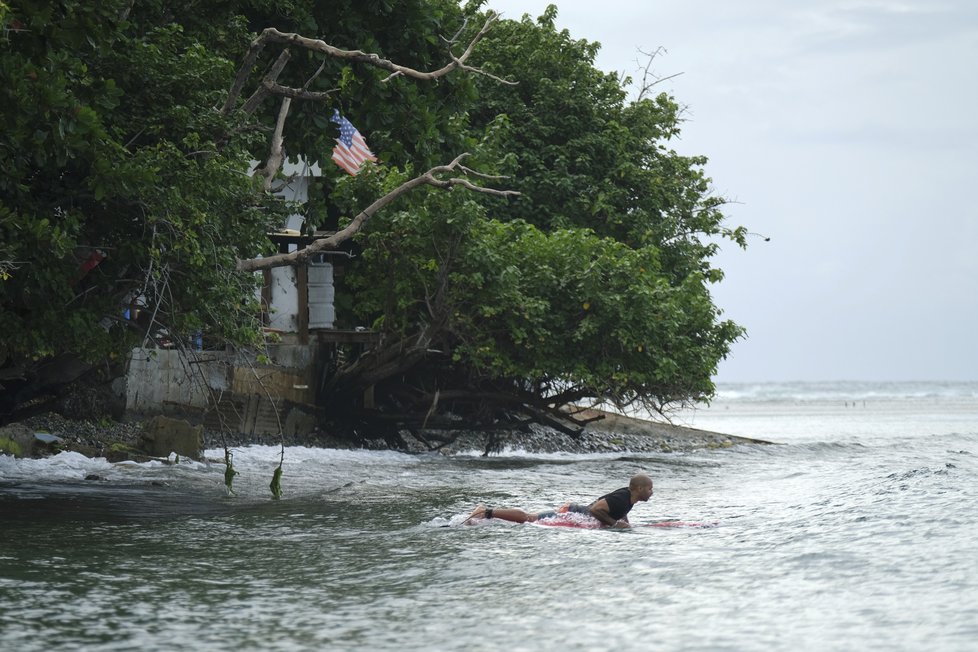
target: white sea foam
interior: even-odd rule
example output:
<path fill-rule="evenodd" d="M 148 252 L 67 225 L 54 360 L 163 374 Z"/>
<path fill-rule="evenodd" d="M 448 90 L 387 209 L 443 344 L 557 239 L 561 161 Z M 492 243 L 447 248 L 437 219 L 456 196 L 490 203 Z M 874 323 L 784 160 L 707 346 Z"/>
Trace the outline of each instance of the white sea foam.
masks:
<path fill-rule="evenodd" d="M 745 649 L 860 649 L 969 650 L 974 647 L 978 571 L 974 563 L 978 515 L 978 437 L 977 420 L 964 399 L 909 401 L 902 398 L 868 402 L 866 409 L 826 403 L 739 403 L 711 418 L 716 422 L 794 434 L 794 444 L 700 451 L 677 461 L 656 456 L 542 458 L 512 453 L 493 459 L 286 448 L 283 501 L 270 500 L 267 483 L 282 451 L 274 446 L 235 449 L 237 496 L 223 495 L 223 463 L 116 465 L 69 455 L 43 460 L 0 459 L 0 574 L 1 648 L 34 651 L 54 649 L 251 649 L 259 641 L 272 649 L 541 649 L 648 649 Z M 456 527 L 478 503 L 540 511 L 568 501 L 586 502 L 616 487 L 640 465 L 655 477 L 655 495 L 628 514 L 634 524 L 666 520 L 722 522 L 721 528 L 638 528 L 617 533 L 521 526 L 494 519 L 481 527 Z M 168 479 L 163 487 L 74 482 L 82 471 Z M 32 472 L 70 474 L 69 482 L 42 484 Z M 487 636 L 486 627 L 471 626 L 474 604 L 481 622 L 507 623 Z M 24 482 L 7 482 L 10 469 L 20 469 Z M 893 411 L 908 403 L 924 410 Z M 207 453 L 222 460 L 223 449 Z"/>
<path fill-rule="evenodd" d="M 0 455 L 0 479 L 9 480 L 34 480 L 38 479 L 57 480 L 83 480 L 88 474 L 105 473 L 115 468 L 103 458 L 89 458 L 79 453 L 73 452 L 63 452 L 49 458 L 41 459 L 17 459 L 8 455 Z"/>
<path fill-rule="evenodd" d="M 810 436 L 817 438 L 828 428 L 840 438 L 875 436 L 885 437 L 905 431 L 928 433 L 972 433 L 978 430 L 978 383 L 957 382 L 937 383 L 878 383 L 865 382 L 807 383 L 720 384 L 717 398 L 710 407 L 680 412 L 675 417 L 675 423 L 708 430 L 777 441 L 806 441 Z M 46 459 L 18 459 L 0 454 L 0 481 L 76 481 L 94 475 L 111 480 L 133 481 L 202 478 L 223 483 L 224 449 L 214 448 L 205 451 L 205 463 L 182 458 L 178 465 L 174 455 L 167 461 L 110 463 L 103 458 L 88 458 L 76 453 L 65 452 Z M 360 474 L 411 474 L 419 465 L 430 463 L 429 457 L 389 451 L 325 449 L 294 446 L 285 448 L 284 465 L 286 476 L 309 475 L 321 485 L 335 486 L 352 480 Z M 243 487 L 254 481 L 254 492 L 265 492 L 269 474 L 283 457 L 280 446 L 251 445 L 232 449 L 234 467 L 243 474 L 237 481 Z M 609 453 L 576 454 L 559 452 L 531 454 L 508 445 L 489 459 L 530 458 L 541 461 L 564 462 L 608 459 Z M 483 450 L 474 449 L 457 453 L 458 458 L 482 457 Z"/>
<path fill-rule="evenodd" d="M 852 381 L 830 382 L 819 382 L 718 383 L 716 400 L 723 401 L 769 401 L 773 402 L 852 401 L 879 399 L 922 399 L 926 398 L 967 399 L 978 399 L 978 382 L 886 382 Z"/>

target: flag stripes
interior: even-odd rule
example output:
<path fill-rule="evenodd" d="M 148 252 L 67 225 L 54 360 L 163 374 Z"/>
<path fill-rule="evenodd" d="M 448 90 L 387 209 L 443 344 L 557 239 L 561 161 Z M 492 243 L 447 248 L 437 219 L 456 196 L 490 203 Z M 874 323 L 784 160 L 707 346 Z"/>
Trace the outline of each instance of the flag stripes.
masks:
<path fill-rule="evenodd" d="M 340 136 L 336 140 L 336 145 L 333 150 L 332 159 L 340 167 L 350 175 L 356 175 L 363 163 L 367 161 L 376 162 L 377 158 L 371 151 L 362 135 L 345 117 L 341 116 L 338 110 L 334 110 L 331 120 L 340 126 Z"/>

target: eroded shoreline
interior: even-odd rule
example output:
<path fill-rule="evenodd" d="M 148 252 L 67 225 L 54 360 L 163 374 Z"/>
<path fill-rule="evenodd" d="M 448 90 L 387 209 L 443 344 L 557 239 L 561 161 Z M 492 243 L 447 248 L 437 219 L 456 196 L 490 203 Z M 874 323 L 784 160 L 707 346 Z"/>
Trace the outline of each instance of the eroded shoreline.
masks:
<path fill-rule="evenodd" d="M 455 439 L 449 443 L 438 445 L 423 433 L 419 439 L 406 431 L 400 433 L 401 443 L 394 444 L 383 439 L 350 440 L 317 430 L 303 435 L 244 435 L 202 431 L 203 449 L 238 448 L 254 444 L 346 449 L 395 450 L 412 453 L 439 452 L 446 455 L 492 453 L 507 450 L 518 450 L 530 453 L 676 452 L 704 449 L 728 448 L 739 444 L 766 444 L 770 442 L 654 421 L 589 410 L 588 417 L 603 416 L 600 420 L 593 421 L 578 435 L 570 435 L 546 426 L 532 424 L 527 431 L 500 431 L 492 432 L 461 430 L 454 433 Z M 72 420 L 53 413 L 33 417 L 0 429 L 0 442 L 18 432 L 20 439 L 42 433 L 57 439 L 45 445 L 38 438 L 29 456 L 41 456 L 62 450 L 70 450 L 92 457 L 105 457 L 111 461 L 147 457 L 141 445 L 146 422 Z"/>

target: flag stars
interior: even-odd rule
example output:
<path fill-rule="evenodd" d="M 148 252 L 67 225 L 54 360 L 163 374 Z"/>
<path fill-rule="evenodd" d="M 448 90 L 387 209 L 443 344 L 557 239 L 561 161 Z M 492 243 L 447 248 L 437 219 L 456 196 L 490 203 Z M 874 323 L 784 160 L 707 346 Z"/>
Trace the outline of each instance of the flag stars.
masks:
<path fill-rule="evenodd" d="M 377 160 L 367 145 L 365 140 L 356 128 L 344 117 L 335 109 L 331 121 L 339 124 L 340 134 L 336 140 L 337 144 L 334 148 L 332 158 L 344 171 L 351 175 L 356 175 L 364 161 L 376 162 Z"/>

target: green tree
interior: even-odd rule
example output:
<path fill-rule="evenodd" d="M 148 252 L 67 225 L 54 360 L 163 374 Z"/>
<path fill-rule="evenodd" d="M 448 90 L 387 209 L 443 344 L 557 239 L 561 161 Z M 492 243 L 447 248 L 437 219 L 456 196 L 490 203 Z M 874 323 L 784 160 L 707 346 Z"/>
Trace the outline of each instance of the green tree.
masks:
<path fill-rule="evenodd" d="M 710 398 L 714 390 L 712 375 L 743 329 L 721 318 L 708 290 L 723 274 L 709 263 L 723 236 L 743 246 L 745 230 L 725 228 L 721 198 L 711 195 L 702 157 L 681 156 L 667 146 L 681 126 L 678 105 L 665 94 L 629 102 L 622 81 L 593 67 L 598 45 L 574 39 L 554 27 L 555 7 L 538 20 L 502 21 L 478 50 L 483 69 L 520 82 L 513 87 L 477 77 L 479 95 L 469 108 L 470 132 L 483 161 L 499 160 L 519 198 L 506 201 L 455 195 L 417 194 L 411 206 L 373 219 L 364 238 L 364 257 L 352 274 L 358 314 L 392 334 L 391 355 L 377 352 L 374 367 L 387 373 L 366 373 L 353 390 L 377 383 L 402 407 L 432 423 L 429 407 L 437 401 L 443 411 L 498 420 L 501 410 L 540 412 L 586 398 L 651 409 Z"/>
<path fill-rule="evenodd" d="M 523 219 L 545 230 L 584 227 L 634 247 L 657 246 L 667 269 L 679 278 L 694 271 L 708 272 L 707 260 L 716 252 L 714 236 L 728 237 L 743 246 L 744 230 L 724 228 L 723 198 L 712 195 L 704 172 L 705 156 L 681 156 L 669 147 L 669 141 L 680 134 L 680 108 L 666 93 L 629 102 L 626 94 L 631 81 L 596 69 L 593 62 L 600 44 L 573 39 L 568 32 L 555 30 L 556 7 L 551 6 L 536 22 L 525 16 L 521 21 L 504 21 L 489 36 L 481 53 L 485 70 L 502 72 L 521 81 L 516 87 L 479 83 L 480 98 L 472 112 L 475 124 L 488 124 L 500 114 L 508 115 L 512 126 L 498 145 L 512 154 L 506 171 L 513 176 L 512 187 L 522 193 L 522 199 L 492 213 L 498 219 Z"/>
<path fill-rule="evenodd" d="M 355 317 L 383 331 L 386 344 L 326 378 L 334 405 L 357 407 L 362 388 L 373 386 L 383 410 L 410 426 L 454 423 L 450 413 L 488 424 L 520 414 L 542 419 L 562 403 L 587 397 L 653 407 L 708 397 L 712 374 L 741 329 L 720 317 L 707 288 L 722 275 L 708 264 L 720 235 L 742 242 L 743 231 L 723 228 L 722 200 L 710 196 L 701 158 L 679 156 L 665 145 L 679 129 L 678 107 L 666 95 L 630 103 L 620 82 L 592 66 L 596 46 L 554 30 L 554 8 L 537 21 L 503 21 L 490 32 L 479 1 L 462 6 L 452 0 L 333 2 L 252 0 L 241 4 L 110 0 L 92 5 L 79 0 L 56 3 L 16 2 L 0 10 L 0 148 L 7 163 L 0 179 L 0 320 L 7 336 L 0 343 L 0 383 L 37 373 L 41 364 L 67 357 L 91 363 L 122 354 L 147 335 L 183 338 L 197 328 L 239 344 L 258 340 L 252 270 L 293 262 L 355 236 L 363 253 L 349 273 Z M 327 170 L 304 208 L 307 228 L 336 227 L 338 234 L 292 256 L 255 258 L 268 250 L 264 234 L 293 207 L 271 196 L 282 158 L 299 156 Z M 368 137 L 382 164 L 349 179 L 328 163 L 335 128 L 327 121 L 334 107 L 342 109 Z M 506 184 L 523 194 L 518 200 L 480 191 L 488 181 L 470 168 L 511 175 Z M 151 323 L 123 320 L 122 308 L 137 298 Z M 464 69 L 496 75 L 447 74 Z"/>
<path fill-rule="evenodd" d="M 0 176 L 0 241 L 10 265 L 0 287 L 0 319 L 4 332 L 0 355 L 5 380 L 36 375 L 38 365 L 66 358 L 90 362 L 121 355 L 150 331 L 149 325 L 123 320 L 123 310 L 138 295 L 157 326 L 175 336 L 207 325 L 208 330 L 231 337 L 255 337 L 241 325 L 242 306 L 253 299 L 252 279 L 228 273 L 241 253 L 258 254 L 266 245 L 263 234 L 275 213 L 245 171 L 250 149 L 261 141 L 251 134 L 227 140 L 232 125 L 214 110 L 235 67 L 227 55 L 247 45 L 249 31 L 233 14 L 215 11 L 184 27 L 166 13 L 173 8 L 194 16 L 190 8 L 108 0 L 104 2 L 12 3 L 4 15 L 0 51 L 0 117 L 5 125 L 0 140 L 5 165 Z"/>
<path fill-rule="evenodd" d="M 228 101 L 228 89 L 257 30 L 271 25 L 322 34 L 342 45 L 377 48 L 383 56 L 403 58 L 410 65 L 424 66 L 446 52 L 436 33 L 453 33 L 463 21 L 457 3 L 445 1 L 330 3 L 328 14 L 322 2 L 253 0 L 239 3 L 139 2 L 119 0 L 91 3 L 78 1 L 52 3 L 14 2 L 0 6 L 0 144 L 4 165 L 0 178 L 0 377 L 8 409 L 51 380 L 61 380 L 97 361 L 123 358 L 132 345 L 149 336 L 182 340 L 197 329 L 242 345 L 259 339 L 254 275 L 235 273 L 236 263 L 268 251 L 267 230 L 281 224 L 289 207 L 248 172 L 252 161 L 268 157 L 268 139 L 282 98 L 274 93 L 254 93 L 254 105 Z M 373 131 L 372 142 L 387 162 L 434 159 L 445 138 L 437 128 L 466 96 L 465 86 L 450 79 L 429 86 L 430 97 L 409 80 L 380 81 L 390 73 L 354 61 L 334 60 L 305 49 L 287 47 L 295 54 L 277 81 L 330 99 L 298 103 L 285 131 L 290 156 L 305 155 L 326 169 L 336 129 L 327 121 L 333 106 L 356 112 Z M 338 169 L 309 210 L 310 224 L 328 220 L 324 199 Z M 252 90 L 270 62 L 260 58 L 242 69 Z M 124 309 L 137 300 L 142 321 L 124 320 Z"/>

